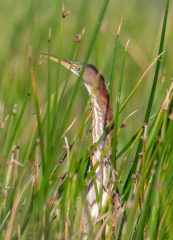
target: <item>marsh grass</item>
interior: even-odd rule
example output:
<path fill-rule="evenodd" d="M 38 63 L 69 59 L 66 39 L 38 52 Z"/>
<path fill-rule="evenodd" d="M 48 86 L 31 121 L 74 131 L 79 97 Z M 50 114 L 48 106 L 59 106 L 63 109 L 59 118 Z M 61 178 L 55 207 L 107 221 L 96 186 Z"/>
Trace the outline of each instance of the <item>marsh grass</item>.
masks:
<path fill-rule="evenodd" d="M 55 65 L 48 59 L 40 66 L 36 65 L 39 56 L 35 56 L 35 48 L 40 50 L 39 43 L 44 42 L 43 38 L 47 39 L 46 51 L 50 54 L 56 46 L 59 58 L 63 58 L 66 39 L 65 24 L 66 18 L 59 17 L 58 22 L 58 31 L 54 37 L 55 23 L 50 28 L 43 23 L 44 28 L 49 29 L 47 35 L 41 32 L 28 56 L 29 63 L 24 62 L 24 70 L 27 64 L 27 84 L 23 86 L 24 91 L 19 95 L 19 105 L 10 110 L 15 98 L 12 91 L 8 102 L 9 92 L 7 86 L 2 84 L 4 97 L 7 101 L 4 108 L 1 104 L 0 119 L 1 128 L 0 133 L 1 152 L 0 160 L 0 239 L 82 239 L 82 213 L 86 206 L 86 194 L 85 187 L 87 182 L 93 177 L 98 163 L 87 173 L 91 155 L 98 143 L 93 145 L 91 141 L 90 130 L 91 120 L 90 100 L 85 104 L 80 117 L 76 117 L 76 109 L 80 107 L 79 95 L 81 95 L 82 75 L 71 85 L 71 77 L 69 73 L 65 75 L 59 64 Z M 131 73 L 127 65 L 130 57 L 127 46 L 122 49 L 120 28 L 114 38 L 110 53 L 110 68 L 106 73 L 109 77 L 110 100 L 113 106 L 115 113 L 113 122 L 114 126 L 114 136 L 112 146 L 113 151 L 112 158 L 113 168 L 116 162 L 118 175 L 114 186 L 119 188 L 126 219 L 125 224 L 121 218 L 116 235 L 110 232 L 108 239 L 173 239 L 173 206 L 172 202 L 173 194 L 172 183 L 173 179 L 173 86 L 167 73 L 165 80 L 166 84 L 160 85 L 161 71 L 166 68 L 163 58 L 167 57 L 164 46 L 169 6 L 169 0 L 166 0 L 158 54 L 154 52 L 154 56 L 145 69 L 141 70 L 136 81 L 131 85 L 127 83 L 126 77 L 130 78 Z M 80 55 L 82 46 L 87 49 L 83 57 L 83 63 L 87 64 L 94 50 L 100 39 L 100 33 L 103 26 L 107 8 L 110 4 L 108 0 L 104 0 L 97 12 L 97 20 L 91 31 L 89 44 L 84 41 L 71 44 L 70 59 L 76 60 Z M 96 224 L 89 222 L 92 227 L 89 239 L 105 239 L 105 225 L 110 223 L 111 211 L 103 210 Z M 142 111 L 147 114 L 141 116 L 139 122 L 136 117 L 138 105 L 134 104 L 133 99 L 137 95 L 143 80 L 152 76 L 150 72 L 154 73 L 153 81 L 149 83 L 149 91 L 145 94 L 141 92 L 146 103 Z M 16 24 L 21 31 L 29 29 L 29 18 L 34 16 L 35 6 L 33 2 L 27 12 L 24 25 Z M 80 9 L 83 14 L 82 23 L 87 19 L 89 12 L 84 13 L 83 5 L 88 9 L 90 5 L 84 2 Z M 13 30 L 10 45 L 17 37 L 17 28 Z M 157 87 L 161 94 L 159 102 L 154 101 L 157 95 Z M 2 77 L 9 68 L 4 64 Z M 125 125 L 134 123 L 131 131 Z M 15 80 L 13 85 L 16 90 L 18 85 Z M 25 77 L 22 71 L 17 77 Z M 109 201 L 106 209 L 111 209 Z M 76 28 L 82 28 L 80 24 L 78 23 Z M 123 89 L 128 88 L 128 93 Z M 125 138 L 121 137 L 125 134 Z"/>

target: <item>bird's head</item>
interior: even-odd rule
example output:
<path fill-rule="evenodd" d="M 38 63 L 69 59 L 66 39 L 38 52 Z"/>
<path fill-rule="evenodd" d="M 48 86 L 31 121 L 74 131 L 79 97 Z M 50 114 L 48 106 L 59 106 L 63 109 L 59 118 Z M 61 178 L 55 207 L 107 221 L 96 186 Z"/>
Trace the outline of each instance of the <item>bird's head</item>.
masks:
<path fill-rule="evenodd" d="M 90 64 L 87 64 L 84 70 L 82 78 L 85 86 L 90 94 L 93 94 L 100 84 L 100 81 L 104 81 L 103 77 L 99 72 L 96 67 Z M 81 75 L 83 64 L 79 62 L 75 62 L 67 60 L 59 60 L 56 56 L 45 54 L 47 53 L 41 53 L 41 55 L 48 57 L 51 61 L 58 62 L 74 74 L 79 77 Z"/>
<path fill-rule="evenodd" d="M 84 70 L 82 78 L 85 85 L 90 94 L 98 87 L 99 83 L 99 78 L 100 76 L 98 71 L 96 67 L 90 64 L 87 64 Z M 61 65 L 62 65 L 69 70 L 74 74 L 77 76 L 80 76 L 83 65 L 82 63 L 78 62 L 74 62 L 67 60 L 62 60 L 60 61 Z"/>

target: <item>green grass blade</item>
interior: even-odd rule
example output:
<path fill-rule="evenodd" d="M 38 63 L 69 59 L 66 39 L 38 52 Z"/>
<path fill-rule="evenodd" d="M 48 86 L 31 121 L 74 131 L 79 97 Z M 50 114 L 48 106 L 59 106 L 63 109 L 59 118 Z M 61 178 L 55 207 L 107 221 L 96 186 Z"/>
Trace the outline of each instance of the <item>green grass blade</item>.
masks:
<path fill-rule="evenodd" d="M 118 126 L 119 112 L 120 100 L 121 96 L 122 84 L 123 77 L 125 64 L 127 49 L 129 42 L 128 40 L 123 57 L 122 68 L 119 84 L 118 89 L 118 93 L 116 99 L 116 104 L 114 118 L 114 132 L 112 144 L 112 155 L 111 157 L 112 167 L 116 169 L 116 154 L 117 148 L 116 150 L 117 146 L 117 132 Z"/>
<path fill-rule="evenodd" d="M 51 100 L 51 65 L 49 57 L 48 59 L 48 69 L 47 86 L 47 149 L 49 152 L 50 138 L 50 132 L 51 116 L 50 108 Z M 49 29 L 48 44 L 48 53 L 50 56 L 51 48 L 51 29 Z"/>
<path fill-rule="evenodd" d="M 161 55 L 163 51 L 164 45 L 165 36 L 167 23 L 168 14 L 169 4 L 169 0 L 166 1 L 166 6 L 165 10 L 163 23 L 162 30 L 161 34 L 160 43 L 158 54 L 158 57 L 160 54 L 160 58 L 159 61 L 157 61 L 155 73 L 152 86 L 149 100 L 145 117 L 144 122 L 148 122 L 150 115 L 154 99 L 156 88 L 158 80 L 161 64 L 162 59 L 162 55 Z"/>
<path fill-rule="evenodd" d="M 45 163 L 46 165 L 45 158 L 45 152 L 44 141 L 42 125 L 41 121 L 40 110 L 38 97 L 37 90 L 37 86 L 34 72 L 32 62 L 30 64 L 31 79 L 32 83 L 32 90 L 34 98 L 35 104 L 36 113 L 38 128 L 39 136 L 40 140 L 41 156 L 42 154 L 41 159 L 42 166 L 41 164 L 42 170 L 42 172 L 44 176 L 45 170 Z"/>
<path fill-rule="evenodd" d="M 115 69 L 114 71 L 117 55 L 118 44 L 120 33 L 121 28 L 122 20 L 121 20 L 118 30 L 115 40 L 114 47 L 112 55 L 111 65 L 110 69 L 109 84 L 109 98 L 111 103 L 112 101 L 112 97 L 113 85 L 113 81 L 115 78 L 115 73 L 114 75 Z"/>

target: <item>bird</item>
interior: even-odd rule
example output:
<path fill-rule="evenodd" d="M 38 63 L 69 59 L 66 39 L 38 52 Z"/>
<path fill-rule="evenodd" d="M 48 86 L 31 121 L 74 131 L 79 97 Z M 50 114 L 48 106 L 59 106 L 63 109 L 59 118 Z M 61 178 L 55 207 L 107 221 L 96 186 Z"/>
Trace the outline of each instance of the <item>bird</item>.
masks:
<path fill-rule="evenodd" d="M 60 62 L 60 64 L 70 71 L 79 78 L 81 74 L 84 66 L 84 70 L 82 76 L 83 83 L 86 88 L 91 99 L 92 109 L 92 140 L 93 144 L 98 143 L 91 157 L 89 172 L 95 164 L 99 164 L 95 171 L 95 183 L 93 178 L 88 183 L 86 188 L 87 190 L 87 195 L 86 195 L 89 212 L 92 223 L 96 222 L 99 216 L 100 209 L 105 207 L 108 201 L 111 200 L 112 206 L 112 229 L 116 233 L 119 220 L 122 213 L 122 205 L 119 193 L 117 187 L 114 191 L 114 187 L 116 179 L 116 173 L 115 169 L 111 166 L 111 153 L 112 155 L 111 147 L 107 148 L 112 145 L 111 144 L 113 137 L 113 132 L 114 130 L 113 125 L 106 133 L 104 137 L 99 141 L 102 136 L 106 130 L 113 120 L 113 111 L 110 105 L 109 98 L 109 92 L 106 86 L 104 77 L 94 65 L 90 64 L 86 64 L 86 67 L 83 63 L 70 61 L 71 60 L 59 60 L 56 56 L 40 53 L 48 57 L 55 62 Z M 89 233 L 90 229 L 87 217 L 84 212 L 83 223 L 83 233 L 87 235 Z M 97 194 L 101 194 L 101 203 L 98 203 L 97 198 Z M 105 154 L 103 154 L 105 150 Z"/>

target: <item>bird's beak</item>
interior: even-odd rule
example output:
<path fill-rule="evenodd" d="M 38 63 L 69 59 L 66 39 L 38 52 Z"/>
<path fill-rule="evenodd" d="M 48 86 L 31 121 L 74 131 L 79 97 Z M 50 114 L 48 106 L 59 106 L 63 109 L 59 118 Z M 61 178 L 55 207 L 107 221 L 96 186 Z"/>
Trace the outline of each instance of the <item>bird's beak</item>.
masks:
<path fill-rule="evenodd" d="M 79 74 L 77 70 L 76 69 L 76 65 L 70 61 L 68 60 L 61 60 L 60 63 L 62 65 L 67 69 L 71 71 L 71 72 L 77 76 L 79 76 Z"/>
<path fill-rule="evenodd" d="M 42 53 L 39 55 L 44 56 L 48 58 L 52 61 L 58 63 L 58 62 L 67 69 L 74 73 L 75 75 L 79 76 L 79 75 L 75 69 L 75 67 L 71 61 L 67 60 L 59 60 L 56 56 L 50 55 L 46 53 Z"/>
<path fill-rule="evenodd" d="M 55 62 L 59 62 L 59 60 L 56 56 L 50 55 L 46 53 L 40 53 L 40 56 L 44 56 L 48 58 L 52 61 Z"/>
<path fill-rule="evenodd" d="M 40 56 L 44 56 L 48 58 L 52 61 L 57 63 L 60 62 L 60 64 L 64 66 L 65 68 L 70 69 L 71 69 L 72 65 L 71 61 L 67 60 L 62 60 L 60 61 L 56 56 L 47 54 L 48 53 L 40 53 Z"/>
<path fill-rule="evenodd" d="M 62 65 L 66 68 L 70 70 L 72 67 L 72 63 L 70 61 L 66 60 L 61 60 L 60 63 Z"/>

